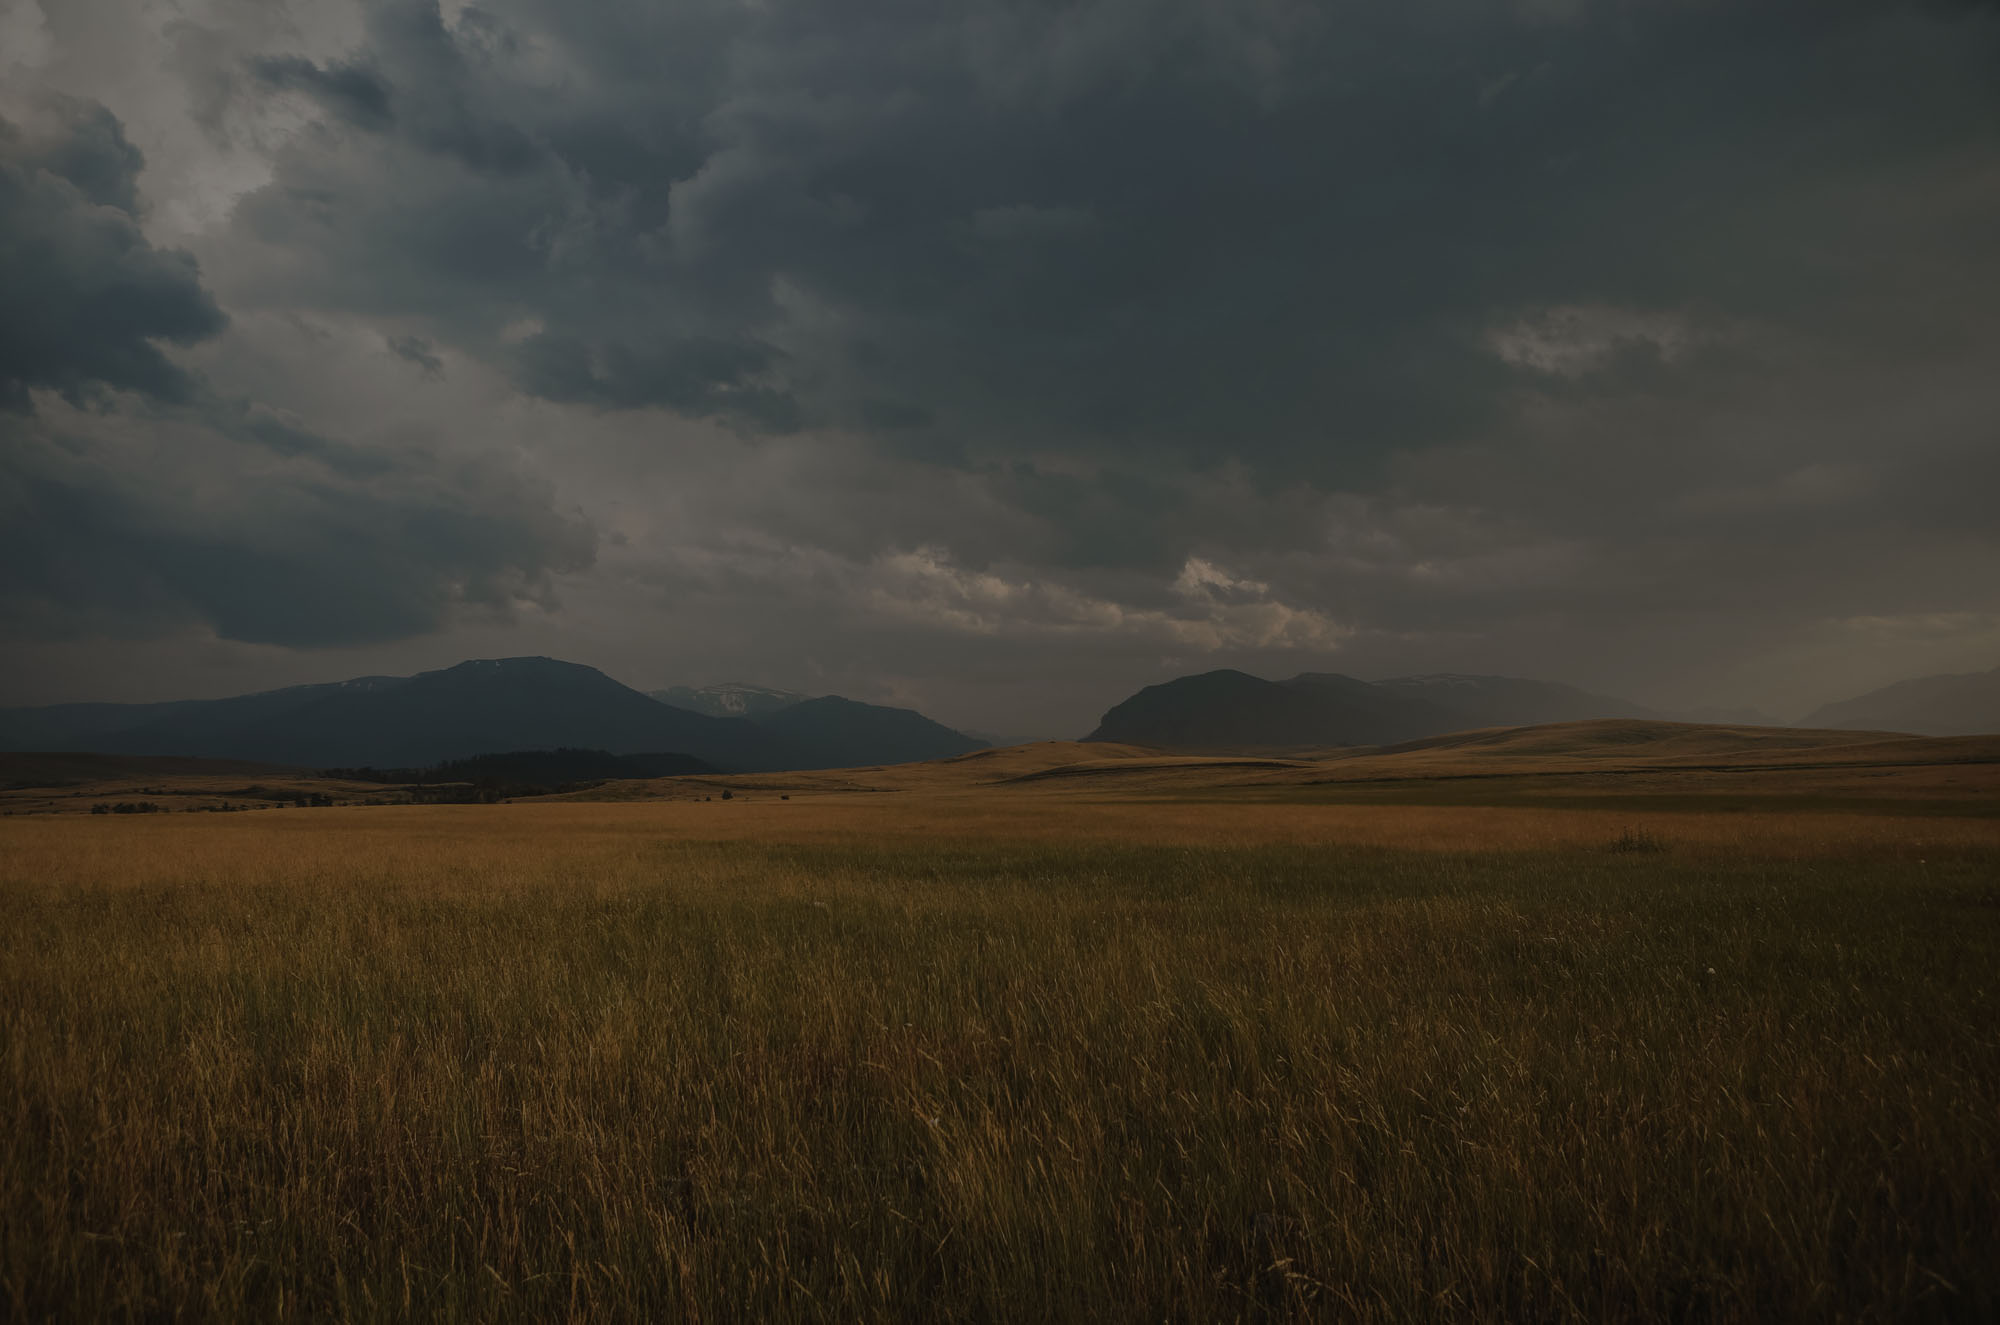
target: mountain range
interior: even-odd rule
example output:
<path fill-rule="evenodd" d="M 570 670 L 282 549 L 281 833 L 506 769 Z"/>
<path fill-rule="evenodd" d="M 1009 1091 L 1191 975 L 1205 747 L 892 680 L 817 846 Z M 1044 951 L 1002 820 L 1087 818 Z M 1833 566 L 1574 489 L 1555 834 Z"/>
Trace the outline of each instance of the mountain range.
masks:
<path fill-rule="evenodd" d="M 1265 680 L 1239 671 L 1224 670 L 1183 677 L 1143 689 L 1108 711 L 1087 740 L 1182 748 L 1392 745 L 1476 728 L 1524 726 L 1601 719 L 1637 719 L 1782 725 L 1765 715 L 1741 712 L 1663 713 L 1559 683 L 1486 675 L 1426 674 L 1370 682 L 1334 673 L 1307 673 L 1282 681 Z M 2000 668 L 1992 672 L 1920 678 L 1817 709 L 1797 727 L 1885 731 L 1940 736 L 2000 733 Z"/>
<path fill-rule="evenodd" d="M 625 756 L 689 758 L 721 771 L 762 772 L 903 763 L 968 754 L 989 744 L 908 710 L 739 683 L 638 692 L 589 667 L 545 657 L 472 661 L 407 677 L 373 676 L 214 700 L 139 704 L 72 704 L 0 711 L 0 750 L 172 756 L 316 767 L 416 768 L 500 752 L 578 748 Z M 1173 748 L 1393 745 L 1467 730 L 1615 718 L 1701 720 L 1703 715 L 1665 714 L 1559 683 L 1484 675 L 1426 674 L 1370 682 L 1335 673 L 1306 673 L 1280 682 L 1222 669 L 1148 686 L 1109 710 L 1087 740 Z M 1816 710 L 1800 726 L 1949 735 L 2000 732 L 2000 667 L 1990 672 L 1915 679 Z"/>
<path fill-rule="evenodd" d="M 575 747 L 626 755 L 673 753 L 691 757 L 720 770 L 749 772 L 853 766 L 947 757 L 985 746 L 913 711 L 866 704 L 834 696 L 800 700 L 769 712 L 722 717 L 665 704 L 586 666 L 543 657 L 472 661 L 409 677 L 368 677 L 328 684 L 301 686 L 224 699 L 153 704 L 77 704 L 0 711 L 0 749 L 226 758 L 307 767 L 421 767 L 494 752 Z"/>

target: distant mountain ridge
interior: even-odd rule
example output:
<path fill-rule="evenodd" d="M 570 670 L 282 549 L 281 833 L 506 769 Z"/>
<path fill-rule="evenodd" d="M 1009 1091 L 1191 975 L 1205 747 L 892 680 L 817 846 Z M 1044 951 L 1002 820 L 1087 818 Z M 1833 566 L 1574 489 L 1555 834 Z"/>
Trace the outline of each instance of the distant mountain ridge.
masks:
<path fill-rule="evenodd" d="M 802 701 L 750 718 L 792 752 L 799 768 L 897 764 L 962 755 L 989 748 L 989 743 L 946 727 L 913 710 L 868 704 L 836 696 L 825 696 Z"/>
<path fill-rule="evenodd" d="M 795 767 L 850 767 L 911 762 L 960 755 L 989 747 L 989 741 L 947 728 L 916 711 L 864 703 L 839 696 L 810 697 L 800 692 L 728 681 L 701 687 L 676 686 L 646 693 L 659 702 L 710 716 L 746 718 L 778 737 L 791 752 Z"/>
<path fill-rule="evenodd" d="M 726 682 L 700 687 L 678 686 L 646 692 L 653 699 L 675 707 L 715 717 L 752 717 L 777 712 L 809 699 L 805 693 L 737 682 Z"/>
<path fill-rule="evenodd" d="M 754 772 L 888 763 L 887 754 L 910 759 L 948 757 L 984 746 L 912 712 L 839 700 L 795 718 L 776 730 L 748 717 L 716 717 L 666 705 L 587 666 L 540 657 L 471 661 L 405 678 L 371 677 L 214 700 L 132 705 L 84 704 L 0 711 L 0 749 L 235 759 L 307 767 L 423 767 L 497 752 L 583 748 L 619 755 L 679 753 L 721 770 Z"/>
<path fill-rule="evenodd" d="M 297 767 L 422 767 L 502 752 L 585 748 L 615 755 L 683 756 L 722 771 L 756 772 L 878 765 L 947 758 L 987 748 L 990 744 L 907 710 L 736 682 L 641 693 L 589 667 L 546 657 L 471 661 L 410 677 L 370 676 L 211 700 L 137 704 L 85 703 L 0 711 L 0 750 L 243 761 Z M 1305 673 L 1280 682 L 1220 669 L 1146 687 L 1110 709 L 1086 740 L 1156 747 L 1213 748 L 1392 745 L 1474 729 L 1609 719 L 1682 719 L 1557 682 L 1440 672 L 1367 681 L 1336 673 Z M 2000 733 L 2000 667 L 1988 672 L 1916 678 L 1817 709 L 1799 726 L 1948 736 Z"/>
<path fill-rule="evenodd" d="M 1800 726 L 1884 730 L 1928 736 L 1980 735 L 2000 732 L 2000 666 L 1986 672 L 1935 675 L 1898 682 L 1850 699 L 1822 706 L 1801 720 Z"/>
<path fill-rule="evenodd" d="M 1656 718 L 1660 716 L 1637 705 L 1558 683 L 1494 676 L 1431 674 L 1369 682 L 1336 673 L 1305 673 L 1285 681 L 1271 681 L 1234 670 L 1218 670 L 1148 686 L 1108 711 L 1086 740 L 1186 748 L 1388 745 L 1482 727 L 1513 726 L 1603 718 Z"/>

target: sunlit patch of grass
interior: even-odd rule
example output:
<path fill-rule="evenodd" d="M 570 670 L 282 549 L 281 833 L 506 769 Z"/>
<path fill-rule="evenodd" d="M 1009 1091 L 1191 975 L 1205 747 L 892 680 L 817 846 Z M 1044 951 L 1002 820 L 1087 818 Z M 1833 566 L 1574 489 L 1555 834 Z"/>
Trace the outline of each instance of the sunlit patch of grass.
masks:
<path fill-rule="evenodd" d="M 1688 816 L 1475 820 L 1450 851 L 1413 850 L 1446 819 L 1412 816 L 1351 841 L 1255 818 L 1148 845 L 1105 808 L 1091 833 L 1021 832 L 973 807 L 904 833 L 835 832 L 799 805 L 301 811 L 232 819 L 12 821 L 0 826 L 0 1316 L 400 1319 L 1587 1319 L 1984 1318 L 2000 1309 L 2000 914 L 1990 902 L 2000 854 L 1933 820 L 1904 837 L 1854 818 L 1708 830 Z M 726 812 L 739 841 L 699 832 Z M 1657 849 L 1604 849 L 1625 831 Z"/>

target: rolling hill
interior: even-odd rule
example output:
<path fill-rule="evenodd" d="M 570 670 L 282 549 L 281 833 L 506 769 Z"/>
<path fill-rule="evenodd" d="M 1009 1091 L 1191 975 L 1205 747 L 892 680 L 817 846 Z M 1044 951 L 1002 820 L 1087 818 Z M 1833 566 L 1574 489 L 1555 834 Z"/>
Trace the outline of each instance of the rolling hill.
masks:
<path fill-rule="evenodd" d="M 1460 732 L 1392 746 L 1294 751 L 1221 750 L 1199 753 L 1112 742 L 1041 742 L 885 767 L 615 782 L 565 799 L 620 801 L 698 800 L 732 787 L 739 796 L 833 797 L 851 806 L 896 791 L 899 814 L 924 815 L 913 806 L 955 801 L 965 815 L 1001 814 L 1022 796 L 1053 805 L 1067 797 L 1192 798 L 1186 803 L 1300 803 L 1304 801 L 1478 805 L 1548 803 L 1551 798 L 1616 809 L 1624 798 L 1653 798 L 1661 809 L 1764 804 L 1776 798 L 1796 808 L 1875 810 L 1922 805 L 1925 812 L 1989 818 L 2000 775 L 2000 736 L 1930 738 L 1873 732 L 1605 719 Z"/>
<path fill-rule="evenodd" d="M 1182 678 L 1144 689 L 1107 712 L 1088 740 L 1198 749 L 1386 745 L 1475 728 L 1617 718 L 1646 719 L 1658 716 L 1636 705 L 1557 683 L 1490 676 L 1438 674 L 1369 682 L 1334 673 L 1307 673 L 1281 682 L 1226 669 Z"/>

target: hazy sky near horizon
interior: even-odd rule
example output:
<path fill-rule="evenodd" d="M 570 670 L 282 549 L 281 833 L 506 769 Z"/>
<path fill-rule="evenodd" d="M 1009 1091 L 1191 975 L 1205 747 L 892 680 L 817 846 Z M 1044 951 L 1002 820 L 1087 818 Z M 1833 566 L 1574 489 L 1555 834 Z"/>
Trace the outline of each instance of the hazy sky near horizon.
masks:
<path fill-rule="evenodd" d="M 1783 718 L 1889 680 L 2000 663 L 2000 10 L 1992 3 L 1817 0 L 1080 0 L 1076 3 L 567 0 L 0 0 L 0 704 L 197 697 L 496 656 L 549 653 L 646 687 L 736 679 L 899 704 L 1006 738 L 1077 734 L 1136 687 L 1190 671 L 1496 672 L 1564 680 L 1661 706 L 1755 706 Z"/>

